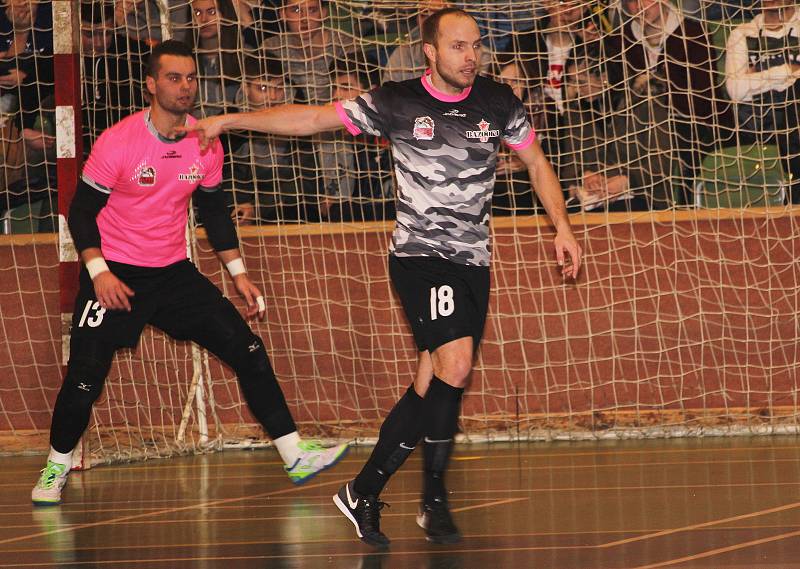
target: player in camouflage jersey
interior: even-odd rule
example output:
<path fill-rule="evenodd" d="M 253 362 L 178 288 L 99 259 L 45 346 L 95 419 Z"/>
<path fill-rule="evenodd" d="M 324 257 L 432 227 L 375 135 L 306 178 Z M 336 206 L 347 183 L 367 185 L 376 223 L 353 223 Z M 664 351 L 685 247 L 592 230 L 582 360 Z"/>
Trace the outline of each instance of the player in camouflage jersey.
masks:
<path fill-rule="evenodd" d="M 463 391 L 468 381 L 485 322 L 489 292 L 489 217 L 497 154 L 501 140 L 514 149 L 528 168 L 535 191 L 557 229 L 554 246 L 565 277 L 577 277 L 582 252 L 570 228 L 559 183 L 537 141 L 520 102 L 508 87 L 477 76 L 481 45 L 477 24 L 466 12 L 446 8 L 430 16 L 423 27 L 423 47 L 431 68 L 423 77 L 398 83 L 390 82 L 355 99 L 326 106 L 283 106 L 256 113 L 208 118 L 187 129 L 198 131 L 207 144 L 228 129 L 250 129 L 284 135 L 305 135 L 345 127 L 355 135 L 363 131 L 391 141 L 398 187 L 397 222 L 390 249 L 389 266 L 391 278 L 408 318 L 420 352 L 416 380 L 391 411 L 381 427 L 378 443 L 360 473 L 333 497 L 338 508 L 349 518 L 363 542 L 384 547 L 390 542 L 380 529 L 380 491 L 422 439 L 424 443 L 424 493 L 418 519 L 430 542 L 451 543 L 461 539 L 450 514 L 444 480 L 456 430 Z"/>

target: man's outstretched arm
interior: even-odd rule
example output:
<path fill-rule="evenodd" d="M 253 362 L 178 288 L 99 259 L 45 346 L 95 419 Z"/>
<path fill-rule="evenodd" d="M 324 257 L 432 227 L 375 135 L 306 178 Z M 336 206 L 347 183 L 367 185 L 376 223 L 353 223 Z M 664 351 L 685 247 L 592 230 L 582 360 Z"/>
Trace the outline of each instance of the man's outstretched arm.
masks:
<path fill-rule="evenodd" d="M 334 105 L 296 105 L 292 104 L 273 107 L 260 111 L 219 115 L 198 120 L 195 124 L 177 128 L 175 132 L 197 132 L 200 139 L 201 148 L 205 149 L 222 133 L 233 130 L 249 130 L 286 136 L 304 136 L 345 127 Z"/>

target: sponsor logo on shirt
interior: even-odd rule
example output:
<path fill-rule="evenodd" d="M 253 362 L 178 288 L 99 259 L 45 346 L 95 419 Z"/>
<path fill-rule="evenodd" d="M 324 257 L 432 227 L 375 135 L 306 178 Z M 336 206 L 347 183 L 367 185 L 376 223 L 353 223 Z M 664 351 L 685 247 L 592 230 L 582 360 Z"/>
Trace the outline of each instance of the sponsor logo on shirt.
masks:
<path fill-rule="evenodd" d="M 490 138 L 500 137 L 500 129 L 489 129 L 490 123 L 489 123 L 483 119 L 477 124 L 480 130 L 470 130 L 466 131 L 466 138 L 478 139 L 482 142 L 488 142 Z"/>
<path fill-rule="evenodd" d="M 156 172 L 155 168 L 146 164 L 143 164 L 140 169 L 138 175 L 138 185 L 143 186 L 151 186 L 155 185 L 156 179 Z"/>
<path fill-rule="evenodd" d="M 175 150 L 170 150 L 160 157 L 163 159 L 165 159 L 182 158 L 182 155 L 180 154 Z"/>
<path fill-rule="evenodd" d="M 434 136 L 434 131 L 435 125 L 433 119 L 427 115 L 422 117 L 417 117 L 414 124 L 413 133 L 414 138 L 418 140 L 432 140 Z"/>
<path fill-rule="evenodd" d="M 466 113 L 464 113 L 455 108 L 443 113 L 443 116 L 461 117 L 462 118 L 466 117 Z"/>
<path fill-rule="evenodd" d="M 178 177 L 179 181 L 183 181 L 194 182 L 200 181 L 204 178 L 204 174 L 201 173 L 199 167 L 194 163 L 190 168 L 188 173 L 184 174 L 179 174 Z"/>

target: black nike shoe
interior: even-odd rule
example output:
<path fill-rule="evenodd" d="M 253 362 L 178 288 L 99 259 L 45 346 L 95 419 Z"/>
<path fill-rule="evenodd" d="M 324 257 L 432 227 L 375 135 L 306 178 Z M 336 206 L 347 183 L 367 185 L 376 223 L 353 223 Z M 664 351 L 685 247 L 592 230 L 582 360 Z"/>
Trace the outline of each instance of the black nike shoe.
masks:
<path fill-rule="evenodd" d="M 376 547 L 385 547 L 389 545 L 390 541 L 386 535 L 380 531 L 380 511 L 386 504 L 378 500 L 377 496 L 362 496 L 356 493 L 353 488 L 354 481 L 350 481 L 341 488 L 333 497 L 333 501 L 340 511 L 354 524 L 358 536 L 363 542 Z"/>
<path fill-rule="evenodd" d="M 437 497 L 430 502 L 422 504 L 416 519 L 419 526 L 425 530 L 427 541 L 439 544 L 451 544 L 461 542 L 461 535 L 454 523 L 450 512 L 446 498 L 441 497 Z"/>

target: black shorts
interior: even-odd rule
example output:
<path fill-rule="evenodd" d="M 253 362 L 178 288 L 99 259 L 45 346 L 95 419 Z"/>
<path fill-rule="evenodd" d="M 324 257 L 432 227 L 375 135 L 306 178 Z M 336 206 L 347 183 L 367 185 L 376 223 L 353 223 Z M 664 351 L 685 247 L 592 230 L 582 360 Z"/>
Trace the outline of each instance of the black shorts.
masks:
<path fill-rule="evenodd" d="M 190 340 L 195 338 L 197 331 L 205 328 L 204 323 L 208 316 L 231 302 L 188 260 L 183 260 L 163 268 L 140 267 L 111 261 L 106 261 L 112 273 L 136 293 L 130 299 L 131 311 L 102 309 L 97 301 L 92 281 L 84 266 L 80 276 L 80 286 L 74 309 L 71 334 L 73 338 L 84 338 L 106 342 L 117 348 L 136 346 L 145 324 L 152 324 L 177 340 Z"/>
<path fill-rule="evenodd" d="M 432 352 L 445 343 L 464 337 L 473 337 L 473 349 L 477 349 L 482 336 L 487 314 L 490 284 L 489 267 L 463 265 L 444 259 L 433 257 L 401 257 L 389 255 L 389 274 L 403 307 L 419 350 Z"/>

